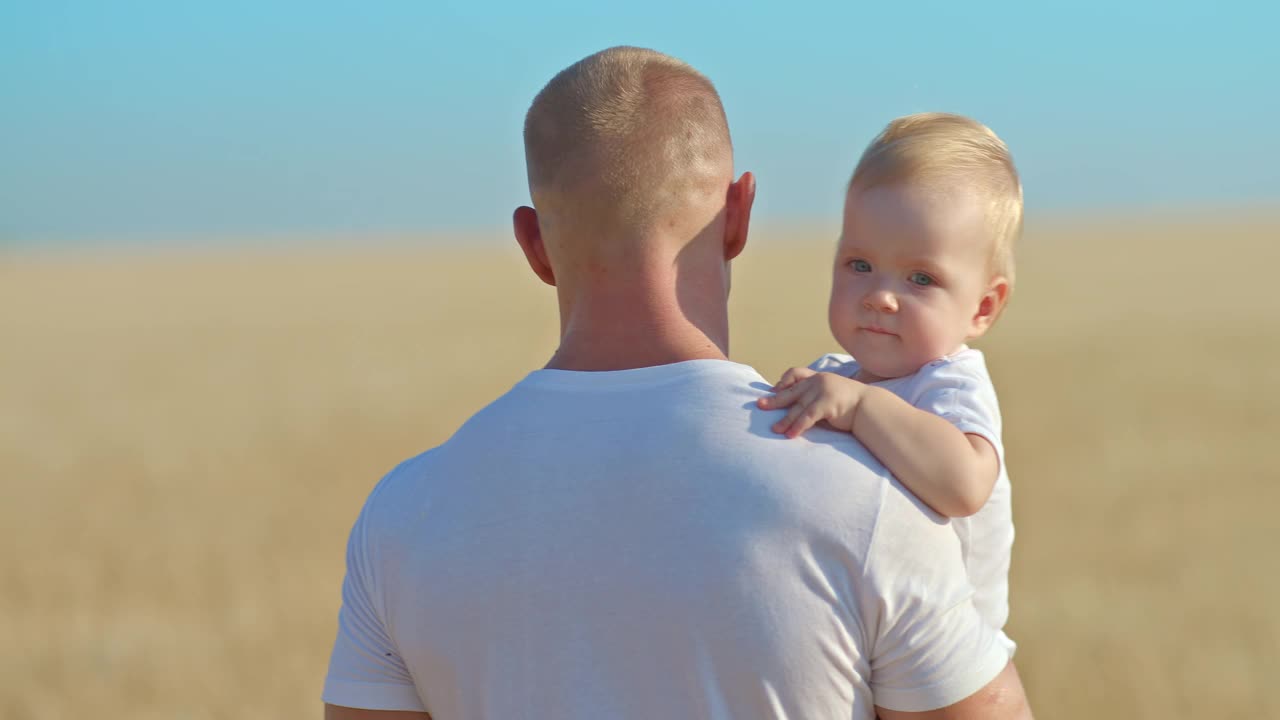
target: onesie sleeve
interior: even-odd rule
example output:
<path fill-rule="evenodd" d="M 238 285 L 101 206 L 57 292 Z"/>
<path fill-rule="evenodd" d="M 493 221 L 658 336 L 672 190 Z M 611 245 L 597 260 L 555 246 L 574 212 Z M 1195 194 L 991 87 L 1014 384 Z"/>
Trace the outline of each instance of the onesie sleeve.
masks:
<path fill-rule="evenodd" d="M 915 407 L 932 413 L 950 422 L 964 433 L 981 436 L 991 443 L 1003 463 L 1004 452 L 1001 437 L 1001 419 L 996 394 L 980 354 L 971 350 L 956 358 L 933 362 L 921 369 L 907 399 Z"/>
<path fill-rule="evenodd" d="M 811 363 L 807 368 L 821 372 L 829 372 L 842 375 L 846 377 L 852 377 L 857 371 L 857 364 L 851 356 L 842 354 L 826 354 Z"/>

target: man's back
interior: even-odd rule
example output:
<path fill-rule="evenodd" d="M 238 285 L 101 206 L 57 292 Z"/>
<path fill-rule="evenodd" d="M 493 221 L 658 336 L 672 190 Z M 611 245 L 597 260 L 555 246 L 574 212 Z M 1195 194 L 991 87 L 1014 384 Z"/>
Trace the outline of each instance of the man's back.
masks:
<path fill-rule="evenodd" d="M 481 717 L 873 717 L 873 703 L 901 710 L 922 710 L 951 704 L 981 688 L 1009 659 L 972 608 L 954 534 L 906 493 L 847 435 L 822 431 L 800 441 L 786 441 L 768 430 L 776 415 L 754 409 L 767 385 L 752 369 L 726 361 L 702 360 L 616 372 L 537 371 L 466 423 L 447 443 L 399 466 L 374 491 L 351 536 L 341 626 L 324 698 L 334 705 L 430 711 L 436 720 Z"/>

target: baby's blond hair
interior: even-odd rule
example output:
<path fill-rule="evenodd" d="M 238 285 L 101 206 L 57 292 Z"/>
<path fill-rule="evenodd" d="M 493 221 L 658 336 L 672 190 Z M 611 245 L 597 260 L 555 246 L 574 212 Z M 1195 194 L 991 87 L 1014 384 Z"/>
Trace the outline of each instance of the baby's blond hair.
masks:
<path fill-rule="evenodd" d="M 895 119 L 869 144 L 859 161 L 849 185 L 850 192 L 894 184 L 918 184 L 941 191 L 969 190 L 987 203 L 986 216 L 992 239 L 989 263 L 993 275 L 1004 275 L 1012 290 L 1015 272 L 1013 247 L 1022 229 L 1023 195 L 1019 177 L 1010 152 L 1004 142 L 985 125 L 965 116 L 935 112 L 909 115 Z"/>

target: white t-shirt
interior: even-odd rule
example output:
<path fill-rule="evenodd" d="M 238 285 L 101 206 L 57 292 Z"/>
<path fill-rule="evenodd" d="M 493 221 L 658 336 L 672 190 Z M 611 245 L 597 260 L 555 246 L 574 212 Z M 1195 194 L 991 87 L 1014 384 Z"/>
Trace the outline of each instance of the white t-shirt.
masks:
<path fill-rule="evenodd" d="M 770 387 L 753 369 L 733 362 L 704 360 L 615 372 L 536 371 L 464 424 L 448 442 L 398 466 L 374 488 L 350 535 L 339 629 L 322 699 L 327 703 L 360 708 L 427 711 L 435 718 L 873 718 L 873 704 L 908 712 L 955 704 L 991 681 L 1010 660 L 1004 640 L 975 610 L 956 535 L 847 434 L 815 429 L 800 440 L 786 440 L 769 429 L 782 413 L 755 408 Z"/>
<path fill-rule="evenodd" d="M 975 589 L 974 604 L 987 622 L 996 628 L 1003 628 L 1008 618 L 1008 578 L 1014 534 L 1011 507 L 1011 485 L 1006 471 L 1001 433 L 1001 418 L 996 394 L 981 351 L 963 346 L 956 353 L 931 362 L 912 375 L 886 380 L 874 384 L 894 393 L 913 406 L 942 417 L 963 432 L 983 437 L 994 446 L 1000 464 L 998 476 L 989 499 L 980 511 L 969 517 L 951 519 L 951 526 L 960 540 L 967 570 Z M 829 354 L 810 364 L 811 369 L 853 377 L 860 367 L 849 355 Z"/>

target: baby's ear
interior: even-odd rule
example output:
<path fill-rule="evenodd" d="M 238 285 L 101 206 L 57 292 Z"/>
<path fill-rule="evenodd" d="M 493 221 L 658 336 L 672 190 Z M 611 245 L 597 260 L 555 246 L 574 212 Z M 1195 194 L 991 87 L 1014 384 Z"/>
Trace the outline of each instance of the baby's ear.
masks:
<path fill-rule="evenodd" d="M 976 338 L 985 334 L 996 321 L 1006 305 L 1009 296 L 1010 286 L 1007 278 L 1003 276 L 996 276 L 990 282 L 987 289 L 980 299 L 976 312 L 971 321 L 970 338 Z"/>

